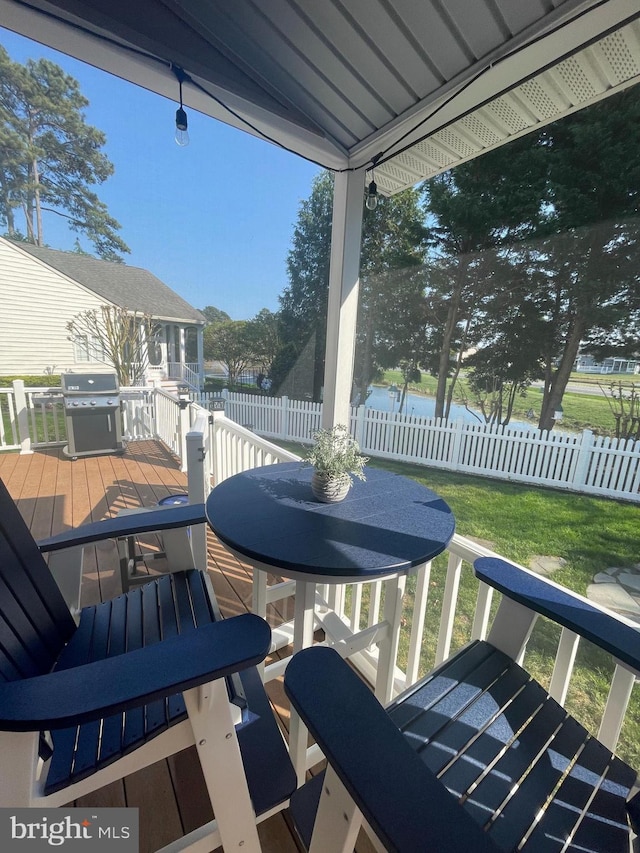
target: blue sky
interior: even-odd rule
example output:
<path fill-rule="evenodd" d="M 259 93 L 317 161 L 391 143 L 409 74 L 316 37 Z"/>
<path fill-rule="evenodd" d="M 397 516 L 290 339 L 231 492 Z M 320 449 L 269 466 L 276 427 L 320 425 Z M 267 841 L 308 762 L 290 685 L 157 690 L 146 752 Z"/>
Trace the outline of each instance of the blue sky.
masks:
<path fill-rule="evenodd" d="M 213 305 L 225 311 L 234 319 L 249 319 L 264 307 L 277 311 L 279 295 L 287 283 L 286 260 L 300 203 L 310 195 L 312 180 L 320 168 L 274 146 L 188 109 L 190 145 L 182 149 L 174 143 L 174 121 L 177 104 L 0 28 L 0 42 L 15 62 L 45 57 L 55 61 L 77 80 L 90 105 L 86 111 L 86 121 L 103 131 L 108 139 L 104 151 L 116 168 L 113 176 L 95 191 L 121 225 L 120 234 L 131 250 L 124 262 L 150 270 L 196 308 Z M 44 223 L 45 242 L 53 248 L 73 249 L 76 236 L 60 217 L 50 213 Z M 80 237 L 82 248 L 92 251 L 91 243 Z"/>

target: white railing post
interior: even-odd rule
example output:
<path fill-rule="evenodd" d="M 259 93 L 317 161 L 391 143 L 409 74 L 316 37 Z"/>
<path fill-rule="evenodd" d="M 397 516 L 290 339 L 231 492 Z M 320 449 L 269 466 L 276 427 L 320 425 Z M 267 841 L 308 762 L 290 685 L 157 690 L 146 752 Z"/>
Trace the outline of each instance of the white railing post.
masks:
<path fill-rule="evenodd" d="M 620 664 L 616 664 L 610 690 L 597 737 L 609 750 L 615 750 L 635 681 L 635 674 Z"/>
<path fill-rule="evenodd" d="M 178 440 L 179 454 L 181 465 L 181 472 L 187 472 L 187 435 L 190 429 L 190 414 L 189 410 L 190 400 L 180 400 L 179 405 L 178 434 Z"/>
<path fill-rule="evenodd" d="M 420 660 L 422 651 L 424 627 L 427 607 L 432 562 L 430 561 L 420 567 L 417 574 L 415 597 L 408 655 L 405 686 L 408 687 L 418 680 Z"/>
<path fill-rule="evenodd" d="M 29 421 L 27 405 L 27 400 L 24 385 L 24 380 L 13 380 L 14 398 L 16 413 L 16 422 L 18 437 L 21 447 L 20 454 L 29 454 L 33 453 L 29 428 Z"/>
<path fill-rule="evenodd" d="M 210 437 L 209 445 L 210 452 L 209 471 L 212 482 L 215 485 L 219 484 L 224 478 L 222 470 L 223 458 L 222 459 L 223 450 L 222 445 L 221 432 L 217 427 L 217 422 L 224 418 L 225 415 L 224 408 L 210 411 L 210 429 L 209 433 Z"/>
<path fill-rule="evenodd" d="M 462 564 L 461 558 L 450 552 L 449 555 L 448 566 L 443 597 L 440 626 L 435 662 L 436 666 L 443 662 L 449 655 L 453 631 Z"/>
<path fill-rule="evenodd" d="M 209 440 L 209 420 L 208 413 L 201 411 L 197 416 L 192 429 L 185 434 L 186 464 L 189 500 L 190 504 L 205 503 L 208 496 L 210 479 L 208 470 L 210 453 Z M 206 572 L 207 565 L 206 524 L 192 525 L 191 532 L 191 545 L 196 568 Z"/>

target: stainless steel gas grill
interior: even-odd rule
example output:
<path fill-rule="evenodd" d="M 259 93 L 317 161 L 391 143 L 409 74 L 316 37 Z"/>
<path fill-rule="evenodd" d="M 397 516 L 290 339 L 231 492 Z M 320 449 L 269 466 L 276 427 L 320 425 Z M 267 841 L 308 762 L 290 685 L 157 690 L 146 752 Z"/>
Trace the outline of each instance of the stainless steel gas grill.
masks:
<path fill-rule="evenodd" d="M 123 452 L 119 386 L 116 373 L 69 373 L 60 375 L 64 404 L 68 443 L 63 452 L 74 459 L 80 456 Z"/>

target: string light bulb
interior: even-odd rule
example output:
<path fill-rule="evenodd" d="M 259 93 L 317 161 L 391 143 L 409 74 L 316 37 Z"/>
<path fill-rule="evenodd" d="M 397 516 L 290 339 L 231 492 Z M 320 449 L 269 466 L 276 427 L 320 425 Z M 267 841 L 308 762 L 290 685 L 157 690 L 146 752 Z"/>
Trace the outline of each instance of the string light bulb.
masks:
<path fill-rule="evenodd" d="M 366 200 L 366 206 L 368 210 L 375 210 L 377 206 L 378 200 L 377 186 L 374 180 L 369 183 Z"/>
<path fill-rule="evenodd" d="M 179 93 L 180 105 L 176 112 L 175 121 L 175 142 L 181 147 L 187 146 L 190 142 L 188 130 L 188 121 L 186 112 L 183 107 L 182 86 L 184 78 L 184 72 L 180 69 L 174 67 L 174 71 L 179 83 Z"/>

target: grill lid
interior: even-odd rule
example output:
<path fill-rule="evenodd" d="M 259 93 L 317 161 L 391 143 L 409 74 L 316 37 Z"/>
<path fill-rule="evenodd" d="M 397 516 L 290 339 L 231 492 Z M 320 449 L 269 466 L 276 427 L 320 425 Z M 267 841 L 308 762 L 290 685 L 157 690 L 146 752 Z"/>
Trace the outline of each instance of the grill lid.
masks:
<path fill-rule="evenodd" d="M 63 373 L 61 376 L 61 385 L 63 394 L 118 394 L 119 388 L 116 373 Z"/>

